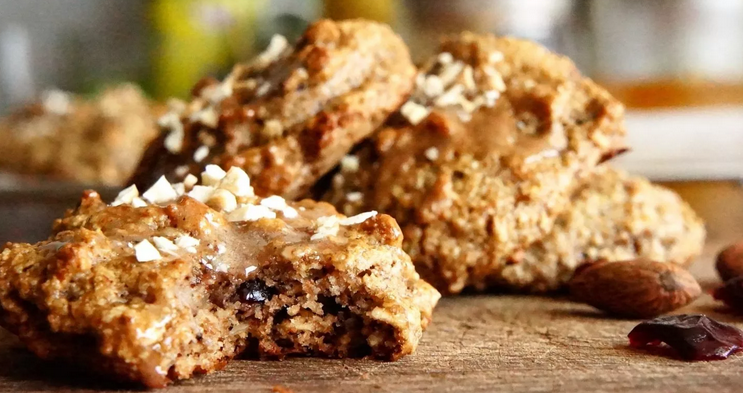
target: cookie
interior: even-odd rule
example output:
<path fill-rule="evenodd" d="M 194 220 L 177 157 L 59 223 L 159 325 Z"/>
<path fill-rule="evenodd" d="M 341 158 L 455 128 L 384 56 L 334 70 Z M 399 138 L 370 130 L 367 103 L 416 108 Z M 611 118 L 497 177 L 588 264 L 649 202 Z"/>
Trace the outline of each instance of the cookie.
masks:
<path fill-rule="evenodd" d="M 274 37 L 267 50 L 251 62 L 239 65 L 221 82 L 211 79 L 202 80 L 195 88 L 192 101 L 180 111 L 171 112 L 161 119 L 164 131 L 161 137 L 152 143 L 132 181 L 141 188 L 148 187 L 163 174 L 171 181 L 180 181 L 189 173 L 199 173 L 206 164 L 212 163 L 227 168 L 236 166 L 250 174 L 257 195 L 279 195 L 289 198 L 302 197 L 316 180 L 333 168 L 342 157 L 358 142 L 371 134 L 403 103 L 412 88 L 415 68 L 411 62 L 407 48 L 399 37 L 386 25 L 363 20 L 335 21 L 323 20 L 311 25 L 294 47 L 289 47 L 283 37 Z"/>
<path fill-rule="evenodd" d="M 597 164 L 625 148 L 622 105 L 589 79 L 582 77 L 572 62 L 533 43 L 516 39 L 464 33 L 444 40 L 439 54 L 429 61 L 417 77 L 415 91 L 396 116 L 354 155 L 346 157 L 324 198 L 346 213 L 372 208 L 391 215 L 400 223 L 404 233 L 404 247 L 424 277 L 445 293 L 457 293 L 467 287 L 482 290 L 490 286 L 489 274 L 501 269 L 512 254 L 549 234 L 557 217 L 569 207 L 572 192 Z"/>
<path fill-rule="evenodd" d="M 67 181 L 114 186 L 123 186 L 135 169 L 148 143 L 158 135 L 156 107 L 150 103 L 137 86 L 126 84 L 107 89 L 95 99 L 88 101 L 60 91 L 47 91 L 40 101 L 18 110 L 0 121 L 0 137 L 3 141 L 4 152 L 0 157 L 0 169 L 16 173 L 31 175 L 41 175 Z"/>
<path fill-rule="evenodd" d="M 391 217 L 371 211 L 352 217 L 340 216 L 330 204 L 308 200 L 289 204 L 281 197 L 256 198 L 247 175 L 235 166 L 226 172 L 211 164 L 202 175 L 202 185 L 196 185 L 193 175 L 177 185 L 162 178 L 141 196 L 135 187 L 125 188 L 111 205 L 102 202 L 98 194 L 88 190 L 78 207 L 56 222 L 51 238 L 36 244 L 8 243 L 0 254 L 0 324 L 20 337 L 32 352 L 45 359 L 61 358 L 80 363 L 124 380 L 138 381 L 149 387 L 161 387 L 173 381 L 221 368 L 238 354 L 276 359 L 291 355 L 334 357 L 366 357 L 395 360 L 414 351 L 440 294 L 420 278 L 408 256 L 401 250 L 402 230 Z"/>
<path fill-rule="evenodd" d="M 572 197 L 571 207 L 558 218 L 551 233 L 523 250 L 516 251 L 506 264 L 489 276 L 494 287 L 533 292 L 544 292 L 559 289 L 571 278 L 575 270 L 583 264 L 601 261 L 622 261 L 642 258 L 686 266 L 701 254 L 705 239 L 705 229 L 702 221 L 691 208 L 673 191 L 653 184 L 640 176 L 632 176 L 620 170 L 602 166 L 584 182 Z"/>

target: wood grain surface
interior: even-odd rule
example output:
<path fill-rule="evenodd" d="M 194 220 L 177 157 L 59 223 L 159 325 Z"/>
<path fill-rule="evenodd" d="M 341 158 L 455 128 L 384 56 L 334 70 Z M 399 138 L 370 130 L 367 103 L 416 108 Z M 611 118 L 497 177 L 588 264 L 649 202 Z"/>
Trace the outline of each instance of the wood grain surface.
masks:
<path fill-rule="evenodd" d="M 743 388 L 743 353 L 725 361 L 691 363 L 678 360 L 661 353 L 628 349 L 626 335 L 639 321 L 610 319 L 589 307 L 556 298 L 492 294 L 443 299 L 436 310 L 434 320 L 414 355 L 393 363 L 362 360 L 331 360 L 300 358 L 278 361 L 241 360 L 232 362 L 221 372 L 179 383 L 163 391 L 170 392 L 269 392 L 282 387 L 294 392 L 535 392 L 740 392 Z M 34 392 L 49 391 L 138 391 L 136 386 L 123 386 L 86 374 L 85 370 L 57 363 L 45 363 L 33 357 L 8 334 L 3 331 L 0 335 L 0 391 Z M 737 184 L 719 185 L 674 185 L 708 221 L 710 237 L 705 255 L 691 269 L 708 290 L 718 282 L 712 268 L 713 255 L 726 243 L 743 236 L 743 194 Z M 743 316 L 730 315 L 707 294 L 680 313 L 703 313 L 743 328 Z"/>

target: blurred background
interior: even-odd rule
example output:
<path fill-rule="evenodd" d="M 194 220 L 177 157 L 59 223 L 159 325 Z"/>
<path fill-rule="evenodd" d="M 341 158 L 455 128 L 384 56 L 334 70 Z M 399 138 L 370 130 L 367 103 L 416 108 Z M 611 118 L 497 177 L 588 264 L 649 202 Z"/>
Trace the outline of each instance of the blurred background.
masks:
<path fill-rule="evenodd" d="M 439 35 L 467 30 L 530 38 L 572 58 L 583 72 L 605 86 L 629 107 L 627 122 L 633 151 L 619 159 L 618 165 L 656 180 L 674 181 L 678 190 L 688 189 L 690 181 L 707 182 L 710 195 L 737 191 L 737 182 L 743 175 L 743 0 L 286 0 L 0 0 L 0 116 L 37 98 L 48 88 L 57 88 L 91 97 L 111 85 L 126 81 L 136 82 L 157 103 L 171 97 L 187 98 L 192 85 L 206 74 L 221 78 L 236 63 L 263 49 L 276 32 L 295 39 L 308 23 L 320 17 L 341 18 L 364 17 L 389 23 L 407 42 L 416 61 L 434 51 Z M 699 198 L 689 190 L 688 199 Z"/>
<path fill-rule="evenodd" d="M 628 121 L 635 131 L 631 136 L 635 151 L 622 159 L 622 165 L 655 178 L 728 178 L 743 173 L 743 158 L 733 146 L 743 146 L 743 113 L 740 109 L 743 104 L 743 1 L 735 0 L 261 0 L 0 0 L 0 115 L 37 97 L 42 90 L 52 87 L 90 95 L 115 82 L 132 81 L 139 83 L 152 98 L 186 97 L 192 84 L 205 75 L 222 76 L 237 62 L 262 49 L 275 32 L 295 39 L 309 22 L 323 16 L 334 18 L 366 17 L 390 23 L 408 43 L 418 61 L 433 50 L 440 35 L 465 29 L 530 38 L 574 59 L 582 71 L 599 81 L 634 110 Z M 649 144 L 648 138 L 665 141 L 660 144 Z M 699 137 L 714 132 L 715 138 Z"/>

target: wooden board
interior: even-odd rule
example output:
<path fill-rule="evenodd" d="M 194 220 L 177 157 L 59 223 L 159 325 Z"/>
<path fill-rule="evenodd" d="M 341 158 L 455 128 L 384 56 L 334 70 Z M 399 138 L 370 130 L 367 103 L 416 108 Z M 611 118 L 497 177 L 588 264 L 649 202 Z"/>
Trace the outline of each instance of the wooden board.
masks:
<path fill-rule="evenodd" d="M 743 353 L 725 361 L 688 363 L 652 353 L 628 348 L 626 335 L 639 321 L 609 319 L 589 307 L 553 298 L 506 295 L 486 295 L 444 299 L 436 310 L 434 320 L 415 354 L 395 363 L 359 360 L 292 359 L 284 361 L 233 361 L 224 371 L 180 383 L 165 390 L 169 392 L 269 392 L 278 384 L 295 392 L 495 392 L 499 391 L 530 392 L 564 391 L 569 392 L 739 392 L 743 387 Z M 113 391 L 124 387 L 91 376 L 73 367 L 39 361 L 27 352 L 6 332 L 0 335 L 0 391 Z M 692 203 L 696 199 L 715 201 L 711 207 L 695 206 L 709 221 L 711 238 L 704 256 L 695 264 L 693 271 L 709 288 L 717 283 L 711 264 L 715 252 L 723 245 L 743 235 L 743 193 L 734 185 L 726 185 L 722 190 L 705 188 L 702 197 L 693 189 L 679 188 Z M 730 314 L 716 304 L 709 295 L 704 295 L 700 300 L 680 312 L 703 313 L 743 328 L 743 317 Z M 722 204 L 715 199 L 726 193 L 731 193 Z"/>

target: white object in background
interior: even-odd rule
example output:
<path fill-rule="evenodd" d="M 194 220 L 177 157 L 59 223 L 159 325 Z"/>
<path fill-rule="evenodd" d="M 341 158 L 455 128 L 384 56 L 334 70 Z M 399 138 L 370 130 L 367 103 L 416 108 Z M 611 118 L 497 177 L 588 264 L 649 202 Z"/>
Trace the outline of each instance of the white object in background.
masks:
<path fill-rule="evenodd" d="M 16 105 L 24 103 L 31 100 L 34 95 L 34 89 L 31 71 L 31 45 L 28 31 L 23 26 L 15 24 L 10 24 L 0 31 L 0 110 L 5 105 Z"/>
<path fill-rule="evenodd" d="M 713 108 L 690 108 L 659 110 L 628 110 L 626 121 L 630 151 L 612 161 L 613 165 L 655 180 L 728 179 L 743 179 L 743 107 L 717 107 Z"/>

